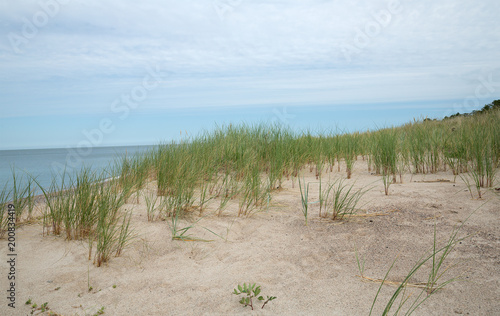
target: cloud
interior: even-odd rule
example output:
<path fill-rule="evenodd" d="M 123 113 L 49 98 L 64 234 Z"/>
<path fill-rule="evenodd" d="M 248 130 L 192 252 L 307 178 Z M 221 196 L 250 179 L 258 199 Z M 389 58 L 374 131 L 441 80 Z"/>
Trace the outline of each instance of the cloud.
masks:
<path fill-rule="evenodd" d="M 2 87 L 2 116 L 19 116 L 28 110 L 39 113 L 71 113 L 107 111 L 112 100 L 133 87 L 144 76 L 146 65 L 158 65 L 170 74 L 155 98 L 143 106 L 148 109 L 187 106 L 206 106 L 252 104 L 264 102 L 332 104 L 414 100 L 444 99 L 473 88 L 478 74 L 499 69 L 500 63 L 498 59 L 500 26 L 495 22 L 500 10 L 493 0 L 479 2 L 445 0 L 437 2 L 428 0 L 422 1 L 326 1 L 322 0 L 252 1 L 247 0 L 177 1 L 61 1 L 56 14 L 37 30 L 37 34 L 19 45 L 20 53 L 13 49 L 8 35 L 15 34 L 21 36 L 27 20 L 32 22 L 43 9 L 40 4 L 55 3 L 59 0 L 5 1 L 0 5 L 0 20 L 4 21 L 4 31 L 0 39 L 0 83 Z M 345 47 L 355 48 L 346 54 Z M 37 100 L 44 105 L 36 108 Z M 30 90 L 31 98 L 24 95 Z"/>
<path fill-rule="evenodd" d="M 388 1 L 356 1 L 347 3 L 324 1 L 182 1 L 149 1 L 145 3 L 126 1 L 73 1 L 61 7 L 59 11 L 26 47 L 22 56 L 11 53 L 3 36 L 2 50 L 10 60 L 26 62 L 21 57 L 26 56 L 41 67 L 42 62 L 52 58 L 59 61 L 60 67 L 54 67 L 51 62 L 46 63 L 45 71 L 64 69 L 80 72 L 91 69 L 97 76 L 110 70 L 121 73 L 145 62 L 162 62 L 174 71 L 192 72 L 245 71 L 250 68 L 267 69 L 298 65 L 310 67 L 330 64 L 336 67 L 350 68 L 341 51 L 342 44 L 354 45 L 358 30 L 365 31 L 366 27 L 377 22 L 375 16 L 383 11 L 388 12 Z M 399 14 L 391 14 L 390 23 L 378 32 L 354 59 L 354 65 L 374 66 L 427 64 L 433 61 L 443 62 L 445 54 L 468 60 L 475 59 L 473 54 L 485 49 L 479 56 L 493 60 L 492 50 L 497 44 L 481 40 L 497 33 L 499 29 L 484 21 L 491 16 L 493 1 L 486 3 L 441 1 L 438 5 L 428 1 L 416 2 L 400 0 Z M 19 33 L 23 26 L 22 17 L 30 20 L 40 9 L 34 2 L 22 3 L 12 2 L 2 16 L 10 26 L 7 30 Z M 217 13 L 216 4 L 221 2 L 230 7 L 221 19 Z M 2 66 L 13 64 L 6 61 Z M 238 3 L 233 8 L 229 3 Z"/>

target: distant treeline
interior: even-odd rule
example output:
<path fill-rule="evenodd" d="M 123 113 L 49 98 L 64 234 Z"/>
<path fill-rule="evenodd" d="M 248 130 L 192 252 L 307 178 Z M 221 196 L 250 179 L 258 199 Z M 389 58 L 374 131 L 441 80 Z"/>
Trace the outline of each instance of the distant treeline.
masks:
<path fill-rule="evenodd" d="M 457 117 L 464 117 L 476 115 L 485 113 L 492 110 L 499 109 L 500 109 L 500 100 L 496 100 L 489 104 L 486 104 L 483 108 L 479 110 L 475 110 L 469 113 L 465 113 L 461 114 L 458 111 L 457 113 L 450 116 L 446 116 L 442 119 L 445 120 Z"/>

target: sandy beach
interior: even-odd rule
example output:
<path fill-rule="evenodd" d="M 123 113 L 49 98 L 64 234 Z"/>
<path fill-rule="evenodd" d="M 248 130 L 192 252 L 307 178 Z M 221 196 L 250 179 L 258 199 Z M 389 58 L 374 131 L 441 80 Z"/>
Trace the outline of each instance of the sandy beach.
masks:
<path fill-rule="evenodd" d="M 101 310 L 106 315 L 368 315 L 380 283 L 375 279 L 383 279 L 395 258 L 398 258 L 386 281 L 401 282 L 416 262 L 432 247 L 435 226 L 439 245 L 445 243 L 455 229 L 473 212 L 460 231 L 459 236 L 471 235 L 456 245 L 443 265 L 447 270 L 440 282 L 457 276 L 461 279 L 432 294 L 413 315 L 500 315 L 500 219 L 499 195 L 493 190 L 485 191 L 482 199 L 472 199 L 463 181 L 458 178 L 455 183 L 451 172 L 422 175 L 403 174 L 403 182 L 390 185 L 390 195 L 385 196 L 381 177 L 368 173 L 366 162 L 358 159 L 349 183 L 358 188 L 371 188 L 361 199 L 357 216 L 347 217 L 341 221 L 319 218 L 319 204 L 310 204 L 308 226 L 304 221 L 298 184 L 288 180 L 283 182 L 283 189 L 273 191 L 270 203 L 261 210 L 257 209 L 248 217 L 238 217 L 238 202 L 232 199 L 220 217 L 216 215 L 217 200 L 208 203 L 202 217 L 195 211 L 189 220 L 181 220 L 185 227 L 198 220 L 188 234 L 211 242 L 172 240 L 168 219 L 148 222 L 144 200 L 132 198 L 122 207 L 133 212 L 132 224 L 136 237 L 120 257 L 114 257 L 105 266 L 98 268 L 88 260 L 88 246 L 86 241 L 66 241 L 64 237 L 42 236 L 42 223 L 22 225 L 16 231 L 17 264 L 16 309 L 8 308 L 5 294 L 0 309 L 1 315 L 28 315 L 34 310 L 34 315 L 94 315 Z M 234 287 L 245 282 L 261 285 L 262 295 L 278 297 L 261 309 L 257 301 L 254 311 L 237 303 L 241 297 L 232 294 Z M 397 287 L 388 283 L 381 290 L 373 311 L 374 316 L 380 314 Z M 310 187 L 310 202 L 318 199 L 318 180 L 306 168 L 301 171 Z M 427 263 L 409 282 L 415 284 L 426 282 L 431 264 Z M 323 183 L 345 176 L 344 165 L 341 172 L 334 169 L 323 174 Z M 407 309 L 419 292 L 420 288 L 408 288 L 404 298 L 413 292 L 403 310 Z M 356 248 L 364 269 L 362 279 L 356 258 Z M 40 306 L 46 302 L 49 310 L 32 309 L 32 303 Z M 2 273 L 1 289 L 7 288 L 7 277 Z M 3 272 L 6 265 L 6 251 L 2 251 Z M 7 248 L 7 240 L 1 239 L 2 250 Z M 155 183 L 149 183 L 147 190 L 155 188 Z M 24 304 L 31 298 L 31 305 Z"/>
<path fill-rule="evenodd" d="M 375 0 L 343 1 L 312 0 L 280 1 L 207 0 L 181 1 L 7 0 L 0 1 L 0 138 L 0 316 L 157 316 L 169 315 L 386 316 L 500 316 L 500 8 L 499 1 L 409 1 Z"/>

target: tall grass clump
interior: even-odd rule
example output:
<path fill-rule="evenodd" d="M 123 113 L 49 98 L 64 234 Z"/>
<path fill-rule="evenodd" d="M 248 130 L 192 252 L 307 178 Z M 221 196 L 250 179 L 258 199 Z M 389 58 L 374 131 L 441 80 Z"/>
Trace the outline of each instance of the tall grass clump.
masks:
<path fill-rule="evenodd" d="M 359 133 L 353 133 L 351 134 L 346 134 L 342 135 L 341 140 L 341 150 L 346 166 L 347 179 L 350 179 L 352 175 L 352 172 L 355 161 L 359 152 Z"/>
<path fill-rule="evenodd" d="M 83 167 L 79 173 L 78 172 L 75 178 L 75 185 L 72 189 L 73 196 L 75 200 L 74 208 L 65 214 L 65 228 L 67 236 L 67 239 L 78 239 L 87 237 L 91 232 L 98 218 L 98 207 L 97 203 L 107 197 L 103 196 L 98 184 L 103 182 L 105 180 L 102 176 L 97 174 L 89 168 Z"/>
<path fill-rule="evenodd" d="M 335 165 L 337 147 L 336 140 L 337 140 L 333 135 L 331 131 L 329 136 L 325 138 L 325 140 L 322 144 L 322 152 L 324 153 L 327 165 L 327 169 L 331 172 L 333 172 L 333 169 Z"/>
<path fill-rule="evenodd" d="M 180 210 L 182 216 L 184 211 L 190 209 L 194 202 L 194 191 L 198 181 L 198 177 L 203 175 L 202 171 L 197 168 L 199 163 L 194 155 L 190 152 L 190 148 L 188 143 L 175 144 L 160 146 L 157 151 L 155 164 L 157 183 L 157 194 L 171 200 L 173 208 Z M 167 215 L 171 215 L 174 210 L 167 210 Z"/>
<path fill-rule="evenodd" d="M 288 131 L 276 126 L 273 126 L 266 136 L 265 136 L 263 141 L 268 150 L 264 152 L 265 156 L 260 155 L 259 160 L 261 161 L 265 159 L 270 162 L 264 164 L 269 170 L 269 185 L 271 189 L 277 188 L 281 188 L 282 176 L 290 174 L 291 162 L 287 157 L 293 147 L 291 135 Z"/>
<path fill-rule="evenodd" d="M 485 118 L 479 118 L 476 126 L 470 128 L 469 134 L 470 156 L 471 163 L 469 170 L 473 175 L 475 181 L 479 187 L 487 188 L 493 186 L 493 181 L 498 165 L 499 160 L 497 147 L 499 135 L 495 133 L 499 131 L 498 125 L 500 122 L 497 118 L 496 122 L 493 116 L 491 119 Z"/>
<path fill-rule="evenodd" d="M 45 229 L 47 229 L 47 234 L 53 233 L 55 235 L 60 235 L 64 229 L 64 224 L 68 222 L 68 219 L 74 211 L 75 207 L 75 198 L 74 193 L 70 191 L 73 186 L 73 181 L 65 169 L 60 176 L 60 183 L 58 183 L 57 178 L 53 176 L 51 186 L 47 189 L 43 188 L 34 178 L 34 180 L 40 188 L 45 198 L 46 203 L 46 207 L 43 213 L 43 226 L 44 230 L 43 234 L 45 234 Z"/>
<path fill-rule="evenodd" d="M 481 114 L 465 118 L 457 119 L 453 127 L 453 133 L 448 138 L 446 146 L 445 159 L 452 169 L 454 174 L 460 176 L 467 186 L 472 196 L 472 187 L 476 190 L 478 197 L 482 198 L 482 188 L 488 188 L 493 186 L 500 162 L 499 151 L 500 137 L 498 133 L 500 132 L 500 111 L 496 110 L 486 114 Z"/>
<path fill-rule="evenodd" d="M 16 173 L 15 169 L 12 167 L 12 183 L 11 200 L 13 205 L 15 205 L 16 213 L 16 222 L 20 221 L 23 215 L 27 213 L 27 219 L 31 218 L 34 208 L 35 204 L 34 200 L 35 196 L 35 184 L 32 176 L 23 176 L 19 177 Z"/>
<path fill-rule="evenodd" d="M 324 166 L 326 159 L 324 151 L 323 144 L 325 143 L 324 139 L 325 138 L 321 135 L 316 138 L 314 149 L 312 153 L 314 163 L 316 167 L 316 170 L 315 175 L 317 180 L 320 180 L 324 167 Z"/>
<path fill-rule="evenodd" d="M 282 178 L 291 174 L 293 166 L 287 152 L 293 148 L 293 138 L 289 132 L 278 126 L 269 126 L 259 125 L 251 127 L 246 125 L 236 126 L 229 126 L 216 128 L 214 132 L 206 132 L 200 136 L 178 143 L 160 146 L 154 156 L 154 161 L 158 190 L 158 195 L 165 197 L 169 205 L 178 205 L 177 201 L 184 200 L 185 205 L 181 207 L 179 215 L 182 219 L 185 210 L 195 208 L 203 211 L 208 201 L 216 198 L 220 198 L 219 216 L 229 199 L 239 197 L 239 215 L 248 215 L 256 208 L 263 206 L 264 202 L 269 201 L 271 191 L 281 187 Z M 190 198 L 192 191 L 200 193 L 195 200 Z M 170 206 L 169 216 L 177 214 L 175 210 Z"/>
<path fill-rule="evenodd" d="M 397 167 L 397 171 L 399 174 L 400 183 L 403 183 L 403 174 L 410 170 L 411 163 L 410 162 L 410 154 L 409 149 L 407 146 L 406 138 L 410 136 L 403 130 L 399 130 L 398 133 L 398 148 L 396 153 L 397 155 L 396 161 Z"/>
<path fill-rule="evenodd" d="M 152 153 L 138 153 L 130 157 L 126 154 L 118 158 L 115 162 L 115 169 L 113 173 L 115 174 L 119 184 L 119 189 L 124 193 L 127 200 L 135 193 L 136 195 L 136 203 L 139 203 L 139 190 L 141 190 L 148 181 L 154 177 L 154 170 L 152 157 Z"/>
<path fill-rule="evenodd" d="M 99 174 L 84 166 L 80 171 L 74 174 L 70 174 L 65 171 L 60 175 L 60 181 L 53 177 L 52 186 L 47 190 L 40 186 L 45 198 L 47 206 L 43 217 L 44 231 L 47 227 L 47 234 L 51 233 L 55 235 L 65 234 L 67 240 L 79 240 L 88 239 L 90 261 L 95 244 L 94 262 L 98 267 L 109 260 L 110 255 L 114 252 L 118 255 L 131 237 L 130 218 L 118 210 L 124 205 L 129 191 L 118 189 L 121 184 L 117 181 L 107 180 L 104 172 Z"/>
<path fill-rule="evenodd" d="M 103 183 L 99 184 L 99 197 L 96 203 L 96 208 L 97 218 L 94 229 L 89 234 L 89 253 L 91 252 L 94 242 L 96 249 L 94 256 L 94 263 L 98 267 L 107 262 L 114 251 L 118 256 L 132 237 L 132 231 L 130 228 L 130 223 L 131 213 L 119 213 L 120 208 L 125 202 L 126 196 L 123 194 L 115 194 L 114 189 L 109 185 Z"/>
<path fill-rule="evenodd" d="M 253 209 L 263 206 L 265 202 L 269 202 L 271 189 L 271 184 L 263 181 L 261 177 L 261 173 L 257 164 L 250 164 L 248 171 L 246 172 L 246 176 L 242 184 L 242 188 L 240 190 L 240 208 L 238 216 L 243 215 L 248 216 Z"/>
<path fill-rule="evenodd" d="M 354 190 L 354 184 L 350 185 L 344 183 L 344 179 L 340 178 L 328 185 L 326 197 L 326 210 L 325 217 L 329 217 L 333 220 L 342 220 L 347 215 L 354 215 L 358 210 L 357 206 L 362 197 L 367 191 L 362 189 Z"/>
<path fill-rule="evenodd" d="M 414 173 L 425 173 L 425 162 L 427 143 L 427 135 L 422 122 L 415 122 L 406 126 L 409 137 L 405 138 L 409 142 L 407 146 L 408 146 L 409 150 L 411 163 L 414 169 Z"/>
<path fill-rule="evenodd" d="M 389 195 L 389 187 L 391 183 L 395 183 L 398 163 L 398 136 L 396 130 L 392 128 L 380 130 L 373 136 L 376 138 L 375 145 L 372 155 L 376 165 L 381 169 L 384 186 L 385 195 Z"/>
<path fill-rule="evenodd" d="M 457 131 L 453 126 L 451 132 L 447 137 L 444 142 L 443 147 L 443 157 L 444 161 L 451 169 L 454 176 L 454 183 L 457 176 L 467 171 L 468 157 L 468 151 L 467 145 L 468 140 L 466 138 L 464 133 Z"/>

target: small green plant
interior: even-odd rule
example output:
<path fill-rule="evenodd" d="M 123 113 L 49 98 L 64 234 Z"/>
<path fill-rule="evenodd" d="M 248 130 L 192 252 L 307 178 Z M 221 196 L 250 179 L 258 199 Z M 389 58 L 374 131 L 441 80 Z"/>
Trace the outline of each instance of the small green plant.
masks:
<path fill-rule="evenodd" d="M 118 286 L 115 284 L 111 287 L 114 289 Z"/>
<path fill-rule="evenodd" d="M 40 309 L 42 313 L 49 309 L 48 306 L 48 302 L 43 303 L 40 307 Z"/>
<path fill-rule="evenodd" d="M 302 209 L 305 219 L 305 224 L 307 227 L 308 221 L 308 207 L 309 183 L 306 186 L 304 178 L 301 183 L 300 178 L 299 179 L 299 187 L 301 195 Z"/>
<path fill-rule="evenodd" d="M 30 314 L 33 315 L 34 315 L 36 311 L 41 311 L 39 312 L 43 313 L 50 310 L 49 305 L 48 307 L 48 302 L 43 303 L 42 305 L 38 306 L 38 304 L 34 302 L 33 301 L 30 297 L 25 303 L 25 305 L 31 305 L 31 310 Z"/>
<path fill-rule="evenodd" d="M 104 314 L 105 313 L 104 309 L 105 311 L 105 307 L 103 306 L 92 316 L 96 316 Z"/>
<path fill-rule="evenodd" d="M 266 304 L 277 298 L 274 296 L 268 296 L 264 297 L 259 295 L 261 291 L 261 286 L 257 286 L 255 282 L 254 284 L 249 283 L 248 285 L 244 282 L 243 286 L 239 285 L 234 290 L 233 294 L 238 295 L 242 294 L 246 294 L 246 296 L 242 297 L 239 302 L 241 304 L 245 307 L 250 306 L 252 310 L 254 309 L 253 300 L 252 300 L 255 296 L 259 301 L 264 302 L 261 308 L 263 309 Z"/>
<path fill-rule="evenodd" d="M 30 314 L 33 315 L 38 308 L 38 305 L 35 303 L 34 302 L 31 306 L 31 310 Z"/>

